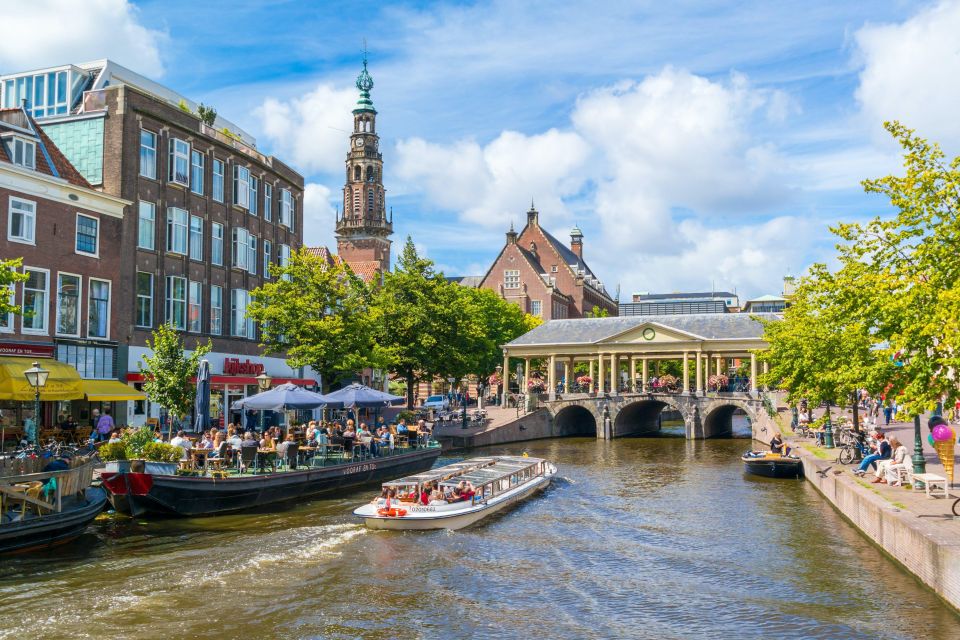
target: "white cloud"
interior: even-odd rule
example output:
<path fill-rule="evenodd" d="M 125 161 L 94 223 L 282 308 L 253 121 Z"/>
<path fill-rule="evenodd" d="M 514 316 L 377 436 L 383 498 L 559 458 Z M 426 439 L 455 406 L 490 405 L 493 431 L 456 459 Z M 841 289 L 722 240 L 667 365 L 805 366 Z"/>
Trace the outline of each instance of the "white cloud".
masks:
<path fill-rule="evenodd" d="M 410 182 L 415 190 L 421 190 L 436 207 L 460 211 L 462 221 L 489 227 L 504 228 L 512 220 L 519 222 L 532 198 L 539 209 L 561 217 L 567 210 L 563 198 L 573 195 L 581 188 L 585 179 L 584 166 L 590 150 L 578 134 L 550 129 L 544 133 L 531 136 L 512 131 L 505 131 L 485 146 L 469 140 L 443 145 L 430 143 L 418 138 L 398 141 L 395 174 L 401 181 Z"/>
<path fill-rule="evenodd" d="M 259 119 L 264 136 L 271 141 L 274 153 L 291 163 L 301 171 L 316 171 L 338 174 L 344 172 L 344 161 L 347 150 L 347 139 L 353 127 L 351 112 L 355 105 L 357 95 L 355 89 L 339 89 L 329 84 L 321 84 L 301 98 L 295 98 L 285 101 L 269 98 L 253 112 Z"/>
<path fill-rule="evenodd" d="M 960 135 L 960 120 L 956 116 L 956 106 L 960 101 L 960 85 L 955 80 L 960 74 L 960 46 L 956 37 L 960 29 L 960 2 L 945 1 L 924 9 L 903 23 L 865 26 L 856 33 L 855 38 L 863 64 L 856 96 L 868 124 L 876 131 L 884 120 L 899 120 L 907 126 L 917 129 L 920 135 L 937 140 L 948 147 L 957 148 L 957 139 Z"/>
<path fill-rule="evenodd" d="M 336 245 L 334 233 L 336 221 L 336 212 L 332 202 L 332 192 L 328 187 L 317 183 L 306 183 L 304 190 L 304 243 L 308 246 L 327 246 L 336 253 Z"/>
<path fill-rule="evenodd" d="M 34 0 L 30 2 L 5 2 L 3 8 L 3 36 L 0 40 L 0 67 L 6 72 L 28 70 L 74 62 L 82 62 L 107 57 L 148 76 L 161 77 L 164 71 L 160 51 L 168 39 L 166 33 L 145 27 L 139 23 L 136 6 L 126 0 Z"/>

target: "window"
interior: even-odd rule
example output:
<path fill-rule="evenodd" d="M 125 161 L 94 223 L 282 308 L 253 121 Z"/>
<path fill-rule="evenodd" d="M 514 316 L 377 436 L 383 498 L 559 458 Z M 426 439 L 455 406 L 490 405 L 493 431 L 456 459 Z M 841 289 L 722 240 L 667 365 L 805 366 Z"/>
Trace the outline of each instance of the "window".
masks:
<path fill-rule="evenodd" d="M 273 186 L 265 182 L 263 186 L 264 190 L 264 207 L 263 214 L 265 220 L 270 221 L 272 220 L 272 210 L 273 190 Z"/>
<path fill-rule="evenodd" d="M 190 145 L 185 141 L 175 138 L 171 138 L 169 142 L 169 172 L 168 181 L 174 183 L 189 186 Z"/>
<path fill-rule="evenodd" d="M 157 175 L 156 163 L 157 155 L 157 134 L 146 130 L 141 130 L 140 141 L 140 175 L 147 178 L 156 179 Z"/>
<path fill-rule="evenodd" d="M 191 260 L 203 261 L 203 219 L 197 216 L 190 216 L 190 223 L 189 254 Z"/>
<path fill-rule="evenodd" d="M 373 189 L 369 189 L 367 195 L 367 209 L 368 213 L 373 213 L 374 203 L 374 193 Z"/>
<path fill-rule="evenodd" d="M 520 289 L 520 274 L 519 270 L 504 270 L 504 289 Z"/>
<path fill-rule="evenodd" d="M 247 260 L 250 235 L 246 229 L 240 228 L 233 228 L 233 237 L 232 266 L 243 270 L 247 270 Z"/>
<path fill-rule="evenodd" d="M 552 265 L 551 268 L 551 272 L 553 273 L 557 273 L 558 271 L 558 266 L 556 265 Z"/>
<path fill-rule="evenodd" d="M 187 331 L 198 333 L 202 331 L 202 294 L 201 283 L 196 281 L 190 281 L 188 287 L 188 320 Z"/>
<path fill-rule="evenodd" d="M 289 265 L 290 259 L 290 246 L 281 243 L 278 258 L 279 263 L 281 267 L 285 267 Z M 289 281 L 291 278 L 289 274 L 284 274 L 282 278 Z"/>
<path fill-rule="evenodd" d="M 211 285 L 210 290 L 211 307 L 210 318 L 210 333 L 216 335 L 220 335 L 222 331 L 223 287 L 216 285 Z"/>
<path fill-rule="evenodd" d="M 101 338 L 105 339 L 109 337 L 110 303 L 111 282 L 91 278 L 89 281 L 88 324 L 87 336 L 91 338 Z"/>
<path fill-rule="evenodd" d="M 247 269 L 249 274 L 256 275 L 258 258 L 257 251 L 257 237 L 250 233 L 248 240 Z"/>
<path fill-rule="evenodd" d="M 79 275 L 60 273 L 58 277 L 57 288 L 57 308 L 56 333 L 62 335 L 79 336 L 79 306 L 82 280 Z"/>
<path fill-rule="evenodd" d="M 281 189 L 280 215 L 279 220 L 280 224 L 292 229 L 293 205 L 293 200 L 292 193 L 287 189 Z"/>
<path fill-rule="evenodd" d="M 249 213 L 256 216 L 258 212 L 258 188 L 259 182 L 256 177 L 251 176 L 249 182 L 249 188 L 250 192 L 249 201 Z"/>
<path fill-rule="evenodd" d="M 168 276 L 166 279 L 166 320 L 174 329 L 185 330 L 186 326 L 186 279 L 182 277 Z"/>
<path fill-rule="evenodd" d="M 10 197 L 9 204 L 8 229 L 8 240 L 31 244 L 35 244 L 36 202 Z"/>
<path fill-rule="evenodd" d="M 542 315 L 542 301 L 538 300 L 531 300 L 531 309 L 530 311 L 531 315 L 539 317 Z"/>
<path fill-rule="evenodd" d="M 252 334 L 252 321 L 246 318 L 246 312 L 249 301 L 249 294 L 246 290 L 238 289 L 232 289 L 231 294 L 231 332 L 233 336 L 242 337 L 254 337 Z"/>
<path fill-rule="evenodd" d="M 151 250 L 155 249 L 155 203 L 140 201 L 138 215 L 138 248 Z"/>
<path fill-rule="evenodd" d="M 263 240 L 263 277 L 268 279 L 272 260 L 272 243 L 268 240 Z"/>
<path fill-rule="evenodd" d="M 24 101 L 27 110 L 33 117 L 38 118 L 67 113 L 70 95 L 67 90 L 68 71 L 60 70 L 22 76 L 6 80 L 3 95 L 3 108 L 19 108 Z M 76 73 L 73 77 L 74 84 L 78 80 Z"/>
<path fill-rule="evenodd" d="M 234 199 L 234 204 L 238 205 L 245 208 L 249 208 L 250 184 L 250 174 L 249 169 L 234 164 L 234 183 L 233 187 Z"/>
<path fill-rule="evenodd" d="M 138 271 L 136 283 L 137 290 L 135 323 L 137 327 L 141 327 L 148 328 L 152 327 L 153 311 L 154 275 L 150 273 Z"/>
<path fill-rule="evenodd" d="M 224 161 L 213 159 L 213 173 L 212 196 L 215 201 L 220 202 L 224 202 Z"/>
<path fill-rule="evenodd" d="M 205 157 L 199 150 L 193 150 L 191 154 L 191 173 L 190 184 L 192 192 L 202 195 L 204 192 L 204 179 Z"/>
<path fill-rule="evenodd" d="M 188 214 L 186 210 L 170 207 L 167 214 L 167 251 L 172 253 L 187 254 L 188 246 Z"/>
<path fill-rule="evenodd" d="M 212 264 L 223 266 L 223 251 L 224 229 L 222 223 L 211 223 L 211 260 Z"/>
<path fill-rule="evenodd" d="M 36 146 L 34 142 L 17 137 L 11 137 L 6 140 L 4 144 L 8 156 L 13 164 L 25 167 L 31 169 L 35 169 Z"/>
<path fill-rule="evenodd" d="M 115 379 L 115 370 L 116 348 L 67 344 L 57 344 L 56 356 L 58 360 L 74 367 L 83 379 Z"/>
<path fill-rule="evenodd" d="M 23 272 L 29 275 L 23 286 L 22 323 L 22 333 L 41 333 L 46 334 L 48 330 L 48 318 L 49 306 L 48 302 L 49 288 L 49 270 L 25 267 Z"/>
<path fill-rule="evenodd" d="M 76 231 L 76 243 L 75 247 L 77 253 L 95 256 L 98 256 L 98 241 L 99 219 L 81 214 L 77 214 Z"/>

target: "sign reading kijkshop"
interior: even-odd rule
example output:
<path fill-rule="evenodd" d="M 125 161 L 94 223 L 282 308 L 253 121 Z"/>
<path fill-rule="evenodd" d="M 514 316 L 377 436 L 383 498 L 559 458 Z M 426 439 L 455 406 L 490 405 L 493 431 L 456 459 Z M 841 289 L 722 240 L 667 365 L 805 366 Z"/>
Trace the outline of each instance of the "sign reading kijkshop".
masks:
<path fill-rule="evenodd" d="M 255 376 L 263 373 L 265 368 L 263 364 L 252 362 L 248 359 L 242 363 L 238 358 L 224 358 L 223 375 L 250 375 Z"/>
<path fill-rule="evenodd" d="M 0 342 L 0 356 L 38 357 L 45 358 L 54 358 L 54 346 L 50 345 Z"/>

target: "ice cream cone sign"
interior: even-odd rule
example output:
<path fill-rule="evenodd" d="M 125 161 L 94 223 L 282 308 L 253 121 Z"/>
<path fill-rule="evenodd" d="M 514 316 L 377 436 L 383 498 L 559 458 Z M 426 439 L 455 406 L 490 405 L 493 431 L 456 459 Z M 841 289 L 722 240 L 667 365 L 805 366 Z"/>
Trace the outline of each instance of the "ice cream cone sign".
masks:
<path fill-rule="evenodd" d="M 956 438 L 954 431 L 948 424 L 941 420 L 939 424 L 935 424 L 931 430 L 931 434 L 933 441 L 933 445 L 943 466 L 949 484 L 953 484 L 954 472 L 955 456 L 954 452 L 955 448 Z"/>

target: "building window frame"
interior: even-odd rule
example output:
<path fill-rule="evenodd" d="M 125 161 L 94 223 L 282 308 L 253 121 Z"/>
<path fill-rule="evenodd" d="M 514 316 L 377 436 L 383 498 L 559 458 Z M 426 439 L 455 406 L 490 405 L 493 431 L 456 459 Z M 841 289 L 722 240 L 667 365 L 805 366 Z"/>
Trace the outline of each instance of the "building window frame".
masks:
<path fill-rule="evenodd" d="M 530 314 L 537 317 L 542 317 L 542 300 L 530 300 Z"/>
<path fill-rule="evenodd" d="M 249 291 L 242 289 L 236 288 L 231 290 L 231 336 L 243 338 L 253 338 L 248 333 L 252 321 L 246 315 L 246 310 L 249 304 Z"/>
<path fill-rule="evenodd" d="M 156 204 L 152 202 L 140 200 L 138 204 L 138 235 L 137 248 L 142 249 L 154 251 L 156 247 Z M 149 211 L 149 215 L 143 215 Z M 147 243 L 148 239 L 149 245 Z"/>
<path fill-rule="evenodd" d="M 168 207 L 167 212 L 167 245 L 166 249 L 168 253 L 172 253 L 182 255 L 188 255 L 188 239 L 189 217 L 187 210 L 176 207 Z"/>
<path fill-rule="evenodd" d="M 55 335 L 67 337 L 79 337 L 81 333 L 82 303 L 83 295 L 83 289 L 82 282 L 84 277 L 80 274 L 60 271 L 57 274 L 57 295 L 56 304 Z M 61 320 L 63 317 L 63 300 L 64 296 L 63 285 L 63 277 L 75 279 L 75 293 L 71 295 L 74 299 L 74 327 L 73 331 L 65 331 L 61 330 Z"/>
<path fill-rule="evenodd" d="M 251 233 L 250 232 L 248 239 L 247 266 L 247 272 L 252 275 L 256 275 L 257 273 L 258 256 L 257 245 L 257 236 Z"/>
<path fill-rule="evenodd" d="M 241 227 L 233 227 L 232 250 L 232 256 L 231 267 L 245 271 L 248 269 L 247 262 L 249 246 L 249 231 Z"/>
<path fill-rule="evenodd" d="M 8 241 L 36 246 L 37 202 L 14 196 L 10 196 L 8 208 Z M 21 217 L 19 234 L 14 234 L 14 221 L 16 215 Z"/>
<path fill-rule="evenodd" d="M 289 265 L 291 253 L 290 246 L 282 243 L 279 248 L 278 257 L 278 263 L 281 267 L 285 267 Z M 291 276 L 287 273 L 284 273 L 281 278 L 290 282 Z"/>
<path fill-rule="evenodd" d="M 223 293 L 224 288 L 219 285 L 210 285 L 210 333 L 213 335 L 222 335 L 222 330 Z"/>
<path fill-rule="evenodd" d="M 6 148 L 9 159 L 12 164 L 32 170 L 36 170 L 36 154 L 37 146 L 35 141 L 14 135 L 15 136 L 5 136 L 3 140 Z"/>
<path fill-rule="evenodd" d="M 187 299 L 187 278 L 180 276 L 166 276 L 165 303 L 165 317 L 164 321 L 169 324 L 172 328 L 182 331 L 186 331 Z"/>
<path fill-rule="evenodd" d="M 263 185 L 264 195 L 264 201 L 263 218 L 267 221 L 272 221 L 273 185 L 264 181 Z"/>
<path fill-rule="evenodd" d="M 262 276 L 265 280 L 270 278 L 270 268 L 272 264 L 272 242 L 268 240 L 264 239 L 262 243 L 263 247 L 263 263 Z"/>
<path fill-rule="evenodd" d="M 186 141 L 175 137 L 169 139 L 168 144 L 169 148 L 168 153 L 169 158 L 168 183 L 181 185 L 189 188 L 190 184 L 190 177 L 191 145 Z"/>
<path fill-rule="evenodd" d="M 141 128 L 140 135 L 139 176 L 153 180 L 157 180 L 157 146 L 158 134 L 147 129 Z"/>
<path fill-rule="evenodd" d="M 205 163 L 205 155 L 200 151 L 195 148 L 191 150 L 190 161 L 190 186 L 191 192 L 199 195 L 203 195 L 204 191 Z"/>
<path fill-rule="evenodd" d="M 199 216 L 195 216 L 191 215 L 189 222 L 189 240 L 188 244 L 189 258 L 196 261 L 203 261 L 203 246 L 204 242 L 203 223 L 203 218 Z"/>
<path fill-rule="evenodd" d="M 23 273 L 31 272 L 44 275 L 44 289 L 28 288 L 29 279 L 23 282 L 22 290 L 21 319 L 21 333 L 33 335 L 49 335 L 50 297 L 50 270 L 45 268 L 37 267 L 23 266 Z M 28 315 L 27 310 L 27 302 L 28 290 L 34 296 L 42 296 L 42 301 L 40 305 L 34 305 L 42 308 L 42 326 L 38 327 L 34 326 L 27 326 Z"/>
<path fill-rule="evenodd" d="M 136 297 L 135 306 L 135 326 L 139 328 L 152 328 L 153 324 L 153 312 L 155 284 L 155 275 L 150 272 L 136 271 L 135 292 Z M 149 284 L 149 291 L 145 294 L 141 289 L 141 276 L 146 276 Z"/>
<path fill-rule="evenodd" d="M 292 221 L 294 209 L 293 198 L 292 192 L 289 189 L 283 188 L 281 190 L 280 209 L 279 224 L 292 230 L 293 226 Z"/>
<path fill-rule="evenodd" d="M 258 216 L 258 203 L 259 179 L 251 174 L 249 181 L 249 192 L 248 213 L 254 216 Z"/>
<path fill-rule="evenodd" d="M 90 277 L 88 280 L 88 299 L 87 330 L 86 334 L 89 339 L 109 340 L 110 336 L 112 284 L 110 280 Z M 103 326 L 104 328 L 103 335 L 94 334 L 94 327 L 98 325 L 94 320 L 94 313 L 98 308 L 105 316 Z M 106 298 L 98 298 L 96 305 L 94 300 L 95 284 L 106 284 Z M 103 317 L 98 315 L 97 320 Z"/>
<path fill-rule="evenodd" d="M 246 167 L 235 164 L 233 166 L 234 171 L 233 198 L 234 204 L 243 208 L 249 209 L 250 185 L 250 170 Z"/>
<path fill-rule="evenodd" d="M 521 289 L 520 270 L 516 269 L 504 269 L 503 281 L 504 289 Z"/>
<path fill-rule="evenodd" d="M 75 253 L 80 255 L 99 258 L 99 242 L 100 218 L 91 215 L 80 213 L 76 213 L 75 240 Z M 94 225 L 93 240 L 93 251 L 88 251 L 80 248 L 81 235 L 86 238 L 90 237 L 89 233 L 81 234 L 81 218 L 89 221 L 93 221 Z"/>
<path fill-rule="evenodd" d="M 203 302 L 202 289 L 202 283 L 198 281 L 190 280 L 188 284 L 187 319 L 187 331 L 194 333 L 202 333 L 202 306 Z"/>
<path fill-rule="evenodd" d="M 224 161 L 214 158 L 213 161 L 213 167 L 212 196 L 214 201 L 222 203 L 224 202 L 224 183 L 225 165 Z"/>
<path fill-rule="evenodd" d="M 211 264 L 219 266 L 224 266 L 224 227 L 223 223 L 211 222 Z"/>

